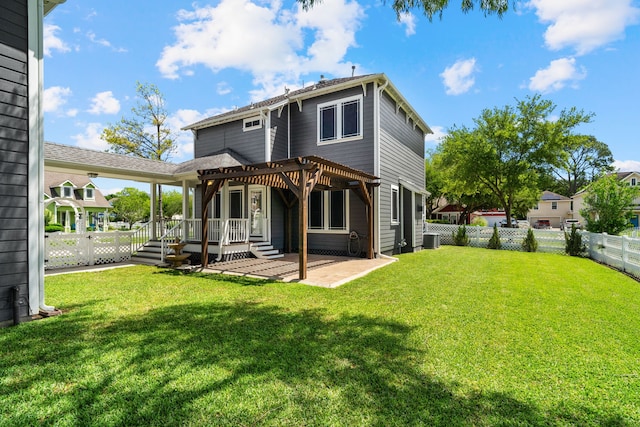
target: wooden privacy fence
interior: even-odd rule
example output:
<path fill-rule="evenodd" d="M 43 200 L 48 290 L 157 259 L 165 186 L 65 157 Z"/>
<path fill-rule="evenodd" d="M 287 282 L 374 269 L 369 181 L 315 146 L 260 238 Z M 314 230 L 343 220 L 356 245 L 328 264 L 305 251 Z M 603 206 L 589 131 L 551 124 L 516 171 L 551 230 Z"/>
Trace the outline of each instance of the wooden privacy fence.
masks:
<path fill-rule="evenodd" d="M 592 233 L 585 231 L 579 231 L 582 236 L 582 240 L 587 249 L 588 256 L 592 259 L 603 263 L 640 278 L 640 239 L 623 236 L 612 236 L 605 233 Z M 565 254 L 565 231 L 554 230 L 532 229 L 538 244 L 538 251 L 543 252 Z M 528 229 L 514 228 L 498 228 L 502 250 L 523 251 L 522 243 L 527 234 Z M 458 231 L 459 225 L 425 223 L 424 232 L 435 233 L 439 234 L 441 245 L 454 245 L 453 236 Z M 470 241 L 469 246 L 486 248 L 493 233 L 493 227 L 486 227 L 466 226 L 466 231 Z"/>

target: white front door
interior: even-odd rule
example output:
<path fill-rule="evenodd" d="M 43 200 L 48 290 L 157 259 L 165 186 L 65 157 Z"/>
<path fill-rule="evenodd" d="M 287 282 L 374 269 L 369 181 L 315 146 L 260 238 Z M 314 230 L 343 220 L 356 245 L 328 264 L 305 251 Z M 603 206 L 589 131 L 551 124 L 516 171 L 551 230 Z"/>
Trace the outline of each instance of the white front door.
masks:
<path fill-rule="evenodd" d="M 266 192 L 265 187 L 252 187 L 249 188 L 250 218 L 250 236 L 253 238 L 264 238 L 266 229 L 264 231 L 265 223 L 264 219 L 266 212 L 266 199 L 265 194 Z"/>

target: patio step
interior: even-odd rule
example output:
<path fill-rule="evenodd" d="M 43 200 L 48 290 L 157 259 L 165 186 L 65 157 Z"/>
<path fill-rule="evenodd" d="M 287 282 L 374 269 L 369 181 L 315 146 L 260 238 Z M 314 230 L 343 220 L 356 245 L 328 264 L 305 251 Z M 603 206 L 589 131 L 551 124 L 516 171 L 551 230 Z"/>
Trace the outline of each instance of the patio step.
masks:
<path fill-rule="evenodd" d="M 142 248 L 138 249 L 136 253 L 131 256 L 131 261 L 136 263 L 152 265 L 157 265 L 161 264 L 161 254 L 162 250 L 161 246 L 161 242 L 156 240 L 151 240 L 145 244 Z"/>
<path fill-rule="evenodd" d="M 252 242 L 250 246 L 250 250 L 252 254 L 258 258 L 263 259 L 275 259 L 284 257 L 284 253 L 283 255 L 268 242 Z"/>

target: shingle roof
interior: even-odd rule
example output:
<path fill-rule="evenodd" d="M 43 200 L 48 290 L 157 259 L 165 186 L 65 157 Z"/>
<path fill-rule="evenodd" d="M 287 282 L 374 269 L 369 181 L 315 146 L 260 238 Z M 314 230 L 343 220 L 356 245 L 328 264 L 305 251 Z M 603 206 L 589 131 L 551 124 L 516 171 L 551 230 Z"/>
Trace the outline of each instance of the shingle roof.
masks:
<path fill-rule="evenodd" d="M 570 198 L 550 191 L 543 191 L 541 198 L 542 201 L 551 201 L 566 200 L 570 200 Z"/>
<path fill-rule="evenodd" d="M 339 90 L 343 88 L 371 82 L 378 80 L 387 84 L 386 90 L 390 92 L 394 98 L 399 99 L 403 109 L 408 109 L 416 123 L 427 133 L 433 133 L 429 127 L 383 73 L 371 74 L 327 80 L 322 79 L 318 82 L 300 89 L 279 95 L 266 100 L 254 103 L 220 114 L 201 120 L 183 128 L 183 130 L 204 128 L 216 124 L 238 119 L 248 115 L 253 112 L 257 112 L 263 109 L 291 102 L 297 99 L 306 99 Z"/>
<path fill-rule="evenodd" d="M 44 147 L 45 164 L 47 171 L 63 171 L 67 174 L 76 171 L 96 172 L 102 177 L 113 177 L 123 179 L 146 180 L 150 182 L 156 181 L 163 183 L 174 182 L 187 175 L 192 179 L 197 179 L 197 170 L 241 165 L 251 163 L 234 151 L 229 149 L 214 153 L 208 156 L 187 161 L 179 164 L 93 150 L 72 146 L 45 142 Z"/>
<path fill-rule="evenodd" d="M 89 184 L 93 184 L 94 189 L 94 200 L 85 200 L 74 191 L 74 201 L 84 207 L 92 207 L 109 208 L 111 205 L 97 187 L 86 175 L 59 172 L 45 171 L 44 186 L 44 191 L 47 196 L 52 197 L 61 197 L 56 191 L 63 183 L 68 182 L 72 183 L 75 189 L 83 188 Z"/>

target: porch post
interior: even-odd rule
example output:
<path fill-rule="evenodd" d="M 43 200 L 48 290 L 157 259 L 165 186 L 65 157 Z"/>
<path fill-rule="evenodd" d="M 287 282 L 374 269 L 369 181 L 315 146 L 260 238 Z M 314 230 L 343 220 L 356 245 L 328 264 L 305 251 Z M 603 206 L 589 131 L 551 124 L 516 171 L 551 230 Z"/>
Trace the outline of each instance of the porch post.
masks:
<path fill-rule="evenodd" d="M 208 215 L 209 201 L 206 200 L 207 188 L 210 183 L 209 181 L 201 181 L 201 225 L 201 264 L 204 269 L 208 264 Z"/>
<path fill-rule="evenodd" d="M 182 240 L 186 242 L 188 235 L 188 228 L 187 219 L 189 211 L 189 193 L 190 191 L 187 180 L 183 180 L 182 183 L 182 225 L 183 223 L 182 230 Z"/>
<path fill-rule="evenodd" d="M 308 203 L 307 198 L 308 194 L 306 190 L 307 182 L 307 170 L 301 167 L 299 174 L 299 192 L 298 190 L 299 198 L 299 242 L 298 246 L 299 254 L 299 279 L 302 280 L 306 279 L 307 275 L 307 229 Z"/>
<path fill-rule="evenodd" d="M 156 187 L 155 183 L 150 183 L 150 194 L 151 192 L 150 201 L 150 205 L 151 235 L 151 239 L 156 241 L 157 237 L 157 229 L 156 200 Z"/>
<path fill-rule="evenodd" d="M 372 200 L 373 202 L 372 194 L 369 192 L 370 188 L 368 185 L 367 192 L 369 196 L 368 198 L 369 202 L 366 206 L 368 227 L 369 241 L 367 249 L 367 259 L 374 259 L 373 240 L 374 229 L 373 206 Z"/>

